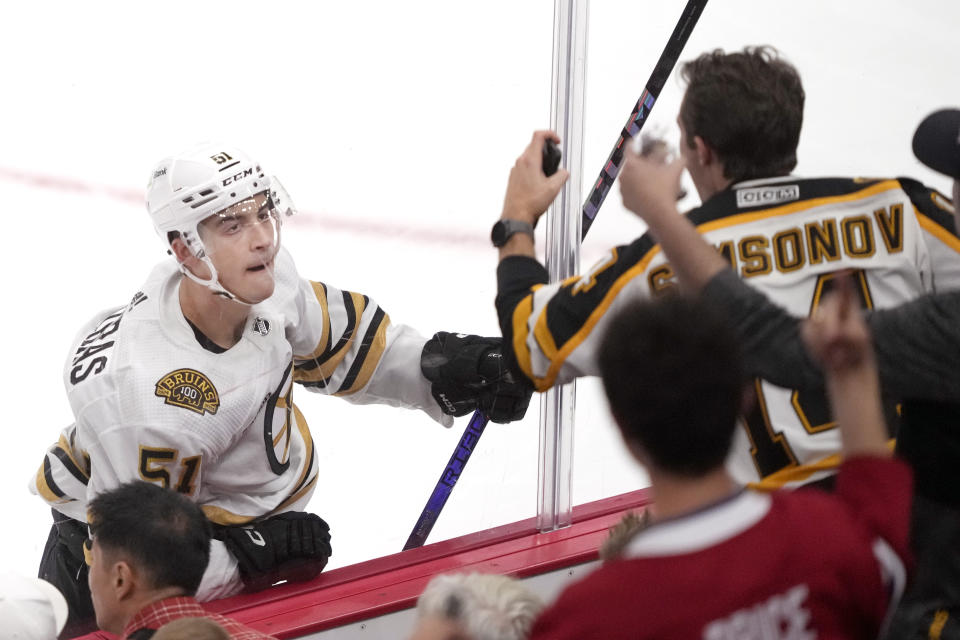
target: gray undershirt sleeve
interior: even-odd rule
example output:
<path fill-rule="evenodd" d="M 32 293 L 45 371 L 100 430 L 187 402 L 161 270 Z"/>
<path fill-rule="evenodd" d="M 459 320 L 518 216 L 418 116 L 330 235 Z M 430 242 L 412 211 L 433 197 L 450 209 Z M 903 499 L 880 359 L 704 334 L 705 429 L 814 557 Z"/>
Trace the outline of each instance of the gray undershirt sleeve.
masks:
<path fill-rule="evenodd" d="M 960 292 L 951 292 L 921 298 L 892 309 L 869 313 L 867 319 L 873 336 L 883 387 L 891 396 L 933 400 L 960 401 Z M 721 309 L 738 331 L 744 346 L 747 371 L 780 386 L 800 389 L 823 388 L 822 374 L 806 352 L 799 334 L 801 320 L 791 316 L 761 293 L 747 285 L 730 270 L 723 270 L 708 283 L 702 293 L 705 300 Z"/>
<path fill-rule="evenodd" d="M 702 296 L 710 304 L 721 310 L 734 329 L 738 331 L 743 346 L 746 370 L 749 375 L 763 378 L 781 387 L 799 389 L 823 389 L 823 379 L 819 368 L 808 356 L 799 335 L 800 321 L 772 302 L 762 293 L 746 284 L 732 270 L 726 269 L 716 275 L 703 289 Z"/>

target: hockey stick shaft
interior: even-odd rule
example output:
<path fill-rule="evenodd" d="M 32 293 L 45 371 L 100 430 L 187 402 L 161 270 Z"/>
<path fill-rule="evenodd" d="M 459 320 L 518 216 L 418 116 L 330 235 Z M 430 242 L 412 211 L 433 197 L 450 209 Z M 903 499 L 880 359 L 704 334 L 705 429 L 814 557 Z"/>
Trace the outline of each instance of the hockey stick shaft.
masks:
<path fill-rule="evenodd" d="M 581 240 L 585 237 L 620 170 L 627 141 L 639 134 L 686 44 L 708 0 L 689 0 L 649 78 L 645 87 L 609 156 L 600 174 L 582 208 L 581 231 Z"/>
<path fill-rule="evenodd" d="M 654 68 L 644 89 L 605 164 L 596 183 L 582 208 L 581 239 L 585 237 L 620 170 L 625 144 L 639 133 L 672 71 L 708 0 L 688 0 L 684 10 Z M 403 548 L 405 550 L 422 546 L 428 537 L 488 422 L 488 417 L 478 410 L 474 413 Z"/>
<path fill-rule="evenodd" d="M 449 496 L 472 453 L 489 420 L 485 414 L 478 410 L 473 415 L 444 470 L 405 545 L 403 550 L 419 547 L 424 544 Z"/>

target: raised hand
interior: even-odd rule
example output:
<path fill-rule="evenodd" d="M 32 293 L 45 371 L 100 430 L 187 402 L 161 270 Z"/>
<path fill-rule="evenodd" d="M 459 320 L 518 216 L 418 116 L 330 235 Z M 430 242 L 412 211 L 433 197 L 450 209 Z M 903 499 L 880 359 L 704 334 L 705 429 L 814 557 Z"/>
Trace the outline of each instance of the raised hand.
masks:
<path fill-rule="evenodd" d="M 848 370 L 864 366 L 872 366 L 873 352 L 871 339 L 858 302 L 855 295 L 852 281 L 849 275 L 843 275 L 835 279 L 836 288 L 823 299 L 811 318 L 803 324 L 802 335 L 808 350 L 812 357 L 818 361 L 827 373 L 842 373 Z"/>
<path fill-rule="evenodd" d="M 823 367 L 833 416 L 840 428 L 844 454 L 848 456 L 865 455 L 886 457 L 892 455 L 886 443 L 888 438 L 881 407 L 879 384 L 871 338 L 853 289 L 853 283 L 848 275 L 837 277 L 835 290 L 826 296 L 811 318 L 804 322 L 802 336 L 809 352 Z"/>
<path fill-rule="evenodd" d="M 627 149 L 624 155 L 624 161 L 619 178 L 621 194 L 625 207 L 646 221 L 653 227 L 653 223 L 658 216 L 677 214 L 676 197 L 682 190 L 680 181 L 684 167 L 683 159 L 678 156 L 671 160 L 663 153 L 653 153 L 646 157 Z"/>
<path fill-rule="evenodd" d="M 519 220 L 534 225 L 554 200 L 570 174 L 562 167 L 549 177 L 543 173 L 543 148 L 547 140 L 560 142 L 554 131 L 535 131 L 530 143 L 518 158 L 510 173 L 505 198 L 502 218 Z"/>

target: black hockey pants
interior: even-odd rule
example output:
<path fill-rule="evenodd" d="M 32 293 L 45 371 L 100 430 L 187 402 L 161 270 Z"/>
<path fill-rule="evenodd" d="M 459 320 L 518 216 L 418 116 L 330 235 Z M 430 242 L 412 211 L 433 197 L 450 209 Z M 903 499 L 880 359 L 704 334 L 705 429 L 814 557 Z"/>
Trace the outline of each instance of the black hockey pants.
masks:
<path fill-rule="evenodd" d="M 69 607 L 69 617 L 59 637 L 64 640 L 89 633 L 97 629 L 93 607 L 87 579 L 88 571 L 83 552 L 83 545 L 87 537 L 87 526 L 52 509 L 54 521 L 40 563 L 38 577 L 52 583 L 63 595 Z"/>

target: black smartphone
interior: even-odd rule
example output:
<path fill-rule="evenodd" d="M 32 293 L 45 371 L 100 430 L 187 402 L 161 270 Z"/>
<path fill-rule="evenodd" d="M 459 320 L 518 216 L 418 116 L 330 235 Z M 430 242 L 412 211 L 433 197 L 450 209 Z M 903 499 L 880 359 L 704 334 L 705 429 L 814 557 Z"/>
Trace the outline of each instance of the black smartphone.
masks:
<path fill-rule="evenodd" d="M 552 140 L 547 140 L 544 145 L 542 153 L 542 165 L 543 173 L 548 177 L 554 174 L 559 167 L 561 156 L 561 151 Z"/>

